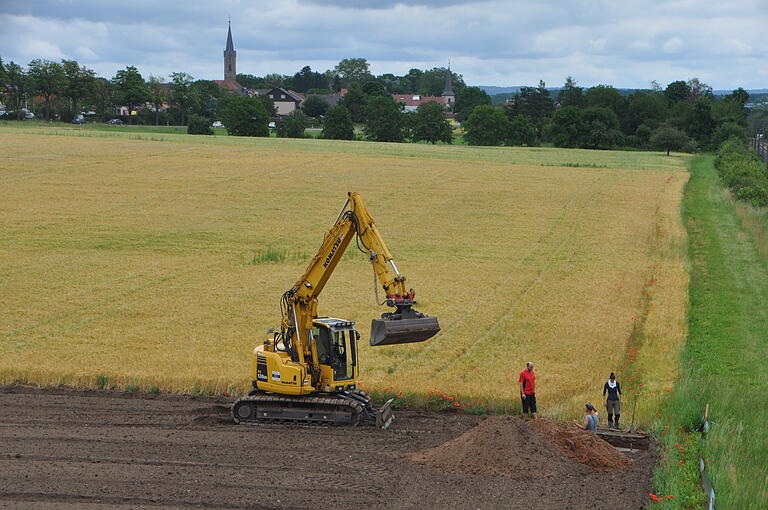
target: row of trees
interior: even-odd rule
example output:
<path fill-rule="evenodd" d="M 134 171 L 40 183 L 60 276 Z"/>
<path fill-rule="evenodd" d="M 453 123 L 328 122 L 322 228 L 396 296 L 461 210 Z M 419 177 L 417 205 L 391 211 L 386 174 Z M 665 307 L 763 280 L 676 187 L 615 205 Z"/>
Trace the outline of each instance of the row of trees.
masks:
<path fill-rule="evenodd" d="M 548 142 L 561 147 L 603 148 L 624 147 L 678 149 L 715 148 L 731 136 L 746 136 L 745 104 L 749 96 L 742 88 L 718 99 L 712 94 L 712 88 L 696 79 L 672 82 L 664 88 L 635 91 L 627 96 L 611 86 L 604 85 L 583 89 L 570 76 L 557 94 L 553 96 L 542 81 L 537 87 L 524 87 L 501 107 L 492 105 L 491 99 L 482 89 L 466 86 L 460 76 L 453 75 L 456 98 L 452 113 L 464 126 L 466 142 L 478 145 L 535 145 Z M 0 98 L 11 110 L 9 117 L 21 118 L 29 97 L 41 97 L 45 118 L 67 121 L 77 116 L 83 107 L 92 108 L 100 117 L 113 117 L 116 105 L 140 112 L 127 117 L 128 122 L 188 124 L 189 118 L 223 121 L 232 134 L 267 135 L 266 122 L 276 114 L 273 103 L 264 96 L 241 101 L 210 80 L 196 80 L 186 72 L 172 72 L 168 84 L 163 77 L 150 76 L 146 81 L 134 66 L 128 66 L 109 79 L 96 76 L 95 72 L 72 60 L 52 61 L 35 59 L 25 68 L 13 62 L 5 64 L 0 58 Z M 307 65 L 293 76 L 269 75 L 261 79 L 240 74 L 246 87 L 279 85 L 309 91 L 343 86 L 349 90 L 333 112 L 324 100 L 309 93 L 300 112 L 278 123 L 279 136 L 302 136 L 309 117 L 328 123 L 323 134 L 331 138 L 352 138 L 346 117 L 353 123 L 363 124 L 366 138 L 382 141 L 427 140 L 431 142 L 452 140 L 440 104 L 423 104 L 416 113 L 406 114 L 390 95 L 399 91 L 436 95 L 443 91 L 447 69 L 441 67 L 426 71 L 413 69 L 403 76 L 373 76 L 365 59 L 343 59 L 334 69 L 318 74 Z"/>
<path fill-rule="evenodd" d="M 400 105 L 388 95 L 367 96 L 360 115 L 364 116 L 363 131 L 366 139 L 374 141 L 392 142 L 417 141 L 452 143 L 452 131 L 449 123 L 445 118 L 443 106 L 435 102 L 428 102 L 421 105 L 416 112 L 405 113 Z M 259 96 L 228 96 L 223 99 L 220 116 L 230 135 L 243 136 L 269 136 L 268 122 L 270 115 L 266 106 Z M 354 116 L 343 100 L 339 105 L 326 107 L 323 111 L 321 136 L 328 139 L 351 140 L 355 138 Z M 276 129 L 277 136 L 299 138 L 304 137 L 309 121 L 306 102 L 303 108 L 295 111 L 277 122 Z"/>
<path fill-rule="evenodd" d="M 562 147 L 602 148 L 623 147 L 677 149 L 688 148 L 714 149 L 731 136 L 746 136 L 746 118 L 744 106 L 749 96 L 742 88 L 718 99 L 712 93 L 712 88 L 696 79 L 672 82 L 664 89 L 656 86 L 651 90 L 639 90 L 625 96 L 613 87 L 602 85 L 586 89 L 577 86 L 570 76 L 561 90 L 553 97 L 542 81 L 538 87 L 524 87 L 505 104 L 503 110 L 493 109 L 489 98 L 481 90 L 468 87 L 457 98 L 455 110 L 459 119 L 469 113 L 464 124 L 469 143 L 485 145 L 533 145 L 546 142 Z"/>
<path fill-rule="evenodd" d="M 73 60 L 52 61 L 39 59 L 32 60 L 26 68 L 12 61 L 5 64 L 0 57 L 0 99 L 10 110 L 7 118 L 24 118 L 23 109 L 28 107 L 31 100 L 36 97 L 43 98 L 43 115 L 46 120 L 58 119 L 66 122 L 78 116 L 82 110 L 93 111 L 101 119 L 115 117 L 116 107 L 125 106 L 130 111 L 138 111 L 138 121 L 142 123 L 170 123 L 186 125 L 189 114 L 212 118 L 219 100 L 225 92 L 215 83 L 207 80 L 196 80 L 184 71 L 171 73 L 169 83 L 162 76 L 150 76 L 146 81 L 135 67 L 129 66 L 119 71 L 110 79 L 97 76 L 95 72 Z M 171 109 L 166 111 L 161 107 L 165 104 L 171 104 Z M 133 122 L 134 116 L 128 115 L 126 121 Z"/>
<path fill-rule="evenodd" d="M 11 112 L 7 118 L 24 118 L 23 109 L 32 106 L 36 98 L 42 98 L 44 118 L 68 121 L 79 116 L 81 111 L 93 111 L 100 120 L 115 117 L 115 108 L 123 106 L 139 114 L 124 117 L 128 123 L 159 124 L 169 123 L 187 125 L 190 115 L 214 120 L 226 107 L 219 104 L 227 93 L 210 80 L 196 80 L 189 74 L 182 72 L 171 73 L 167 80 L 161 76 L 149 76 L 146 80 L 133 65 L 119 71 L 110 79 L 97 76 L 95 72 L 73 60 L 52 61 L 39 59 L 33 60 L 26 68 L 14 62 L 4 64 L 0 57 L 0 100 L 10 108 Z M 389 74 L 376 77 L 371 74 L 368 62 L 363 57 L 341 60 L 334 68 L 323 73 L 316 73 L 308 65 L 292 76 L 273 74 L 260 78 L 249 75 L 238 75 L 241 84 L 247 88 L 267 88 L 281 86 L 302 92 L 312 91 L 321 93 L 342 88 L 350 88 L 343 103 L 356 123 L 365 123 L 365 112 L 370 97 L 388 97 L 392 92 L 431 95 L 439 95 L 443 90 L 447 69 L 438 67 L 425 71 L 413 68 L 404 76 Z M 310 94 L 302 109 L 308 117 L 323 118 L 329 105 L 321 99 Z M 453 74 L 453 85 L 456 90 L 461 91 L 466 88 L 460 75 Z M 264 105 L 269 115 L 274 116 L 274 106 L 266 99 Z M 172 106 L 166 111 L 163 107 L 166 103 Z"/>
<path fill-rule="evenodd" d="M 312 70 L 310 66 L 305 66 L 293 75 L 269 74 L 262 77 L 248 74 L 237 74 L 237 81 L 243 86 L 253 89 L 281 87 L 303 93 L 320 93 L 337 92 L 343 88 L 348 88 L 354 84 L 376 83 L 389 93 L 400 94 L 416 94 L 430 96 L 439 96 L 444 89 L 448 69 L 444 67 L 435 67 L 429 70 L 411 69 L 405 75 L 397 75 L 390 73 L 374 76 L 370 71 L 370 66 L 365 58 L 350 58 L 341 60 L 334 68 L 321 73 Z M 452 72 L 452 85 L 456 92 L 466 87 L 461 75 Z"/>

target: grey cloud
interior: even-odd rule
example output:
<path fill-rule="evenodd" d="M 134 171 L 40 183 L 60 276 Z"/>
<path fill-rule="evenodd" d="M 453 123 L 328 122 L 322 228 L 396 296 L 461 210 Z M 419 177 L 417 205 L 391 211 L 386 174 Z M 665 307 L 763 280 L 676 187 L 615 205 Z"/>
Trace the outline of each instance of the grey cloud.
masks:
<path fill-rule="evenodd" d="M 458 5 L 483 3 L 484 0 L 299 0 L 299 4 L 310 4 L 331 7 L 338 7 L 352 9 L 370 9 L 381 10 L 388 9 L 398 4 L 402 5 L 436 7 L 448 7 Z"/>
<path fill-rule="evenodd" d="M 741 0 L 728 6 L 683 0 L 661 1 L 554 0 L 546 3 L 495 1 L 446 1 L 289 0 L 278 2 L 196 1 L 41 1 L 0 0 L 0 56 L 26 64 L 32 58 L 75 58 L 108 77 L 127 65 L 136 65 L 142 72 L 165 75 L 182 70 L 203 78 L 220 78 L 227 17 L 231 15 L 239 71 L 254 74 L 271 72 L 292 73 L 307 64 L 322 71 L 345 57 L 367 57 L 376 73 L 407 71 L 410 67 L 431 67 L 451 62 L 469 83 L 506 85 L 535 84 L 540 77 L 552 84 L 560 84 L 566 75 L 573 75 L 585 85 L 608 82 L 620 86 L 643 86 L 653 79 L 662 81 L 698 75 L 720 89 L 735 86 L 765 86 L 766 76 L 761 62 L 768 3 L 757 0 Z"/>

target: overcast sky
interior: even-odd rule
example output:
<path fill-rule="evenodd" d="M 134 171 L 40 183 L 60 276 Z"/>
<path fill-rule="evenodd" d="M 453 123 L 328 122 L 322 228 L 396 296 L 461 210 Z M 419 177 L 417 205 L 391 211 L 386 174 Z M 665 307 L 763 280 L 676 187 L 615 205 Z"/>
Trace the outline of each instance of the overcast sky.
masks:
<path fill-rule="evenodd" d="M 425 69 L 448 64 L 471 85 L 536 85 L 541 78 L 550 86 L 559 86 L 569 74 L 581 85 L 611 84 L 618 87 L 647 87 L 652 79 L 664 85 L 674 80 L 697 77 L 718 89 L 768 87 L 768 0 L 666 0 L 644 1 L 620 0 L 480 1 L 465 0 L 304 0 L 248 1 L 226 0 L 0 0 L 0 57 L 26 65 L 32 58 L 74 59 L 108 78 L 127 65 L 135 65 L 146 77 L 151 74 L 167 77 L 172 71 L 186 71 L 196 78 L 222 79 L 227 20 L 231 16 L 238 72 L 259 75 L 275 72 L 291 75 L 307 64 L 319 72 L 332 67 L 342 58 L 366 57 L 374 74 L 403 74 L 413 67 Z"/>

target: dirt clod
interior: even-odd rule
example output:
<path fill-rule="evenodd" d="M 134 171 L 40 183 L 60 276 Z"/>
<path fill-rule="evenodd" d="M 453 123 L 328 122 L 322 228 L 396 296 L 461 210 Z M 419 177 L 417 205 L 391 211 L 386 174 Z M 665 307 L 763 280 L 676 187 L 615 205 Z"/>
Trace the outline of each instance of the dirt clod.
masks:
<path fill-rule="evenodd" d="M 622 453 L 593 433 L 578 428 L 571 424 L 564 424 L 541 419 L 528 422 L 529 427 L 542 437 L 558 447 L 564 454 L 598 471 L 608 471 L 629 468 L 632 464 L 631 460 Z"/>

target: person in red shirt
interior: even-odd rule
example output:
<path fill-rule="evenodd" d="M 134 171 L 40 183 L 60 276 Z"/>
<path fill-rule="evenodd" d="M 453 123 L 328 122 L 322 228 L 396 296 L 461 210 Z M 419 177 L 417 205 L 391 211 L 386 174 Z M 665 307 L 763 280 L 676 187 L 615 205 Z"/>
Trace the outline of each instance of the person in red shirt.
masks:
<path fill-rule="evenodd" d="M 526 369 L 520 373 L 519 380 L 520 391 L 522 402 L 523 415 L 530 413 L 533 419 L 537 419 L 537 412 L 535 392 L 535 381 L 534 364 L 531 362 L 526 362 Z"/>

